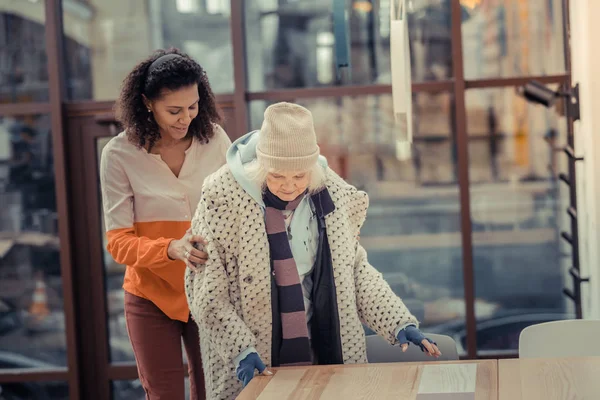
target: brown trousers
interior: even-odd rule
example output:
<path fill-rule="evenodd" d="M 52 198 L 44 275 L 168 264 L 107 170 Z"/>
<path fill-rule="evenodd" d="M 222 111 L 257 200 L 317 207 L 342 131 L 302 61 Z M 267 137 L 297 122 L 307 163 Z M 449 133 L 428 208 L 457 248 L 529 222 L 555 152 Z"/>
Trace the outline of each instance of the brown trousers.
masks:
<path fill-rule="evenodd" d="M 184 373 L 183 357 L 181 343 L 182 337 L 188 360 L 188 370 L 190 381 L 190 400 L 205 400 L 205 388 L 200 349 L 198 329 L 196 323 L 190 318 L 187 323 L 171 319 L 150 301 L 129 293 L 125 291 L 125 314 L 128 333 L 132 345 L 138 368 L 139 377 L 146 393 L 146 400 L 185 400 Z"/>

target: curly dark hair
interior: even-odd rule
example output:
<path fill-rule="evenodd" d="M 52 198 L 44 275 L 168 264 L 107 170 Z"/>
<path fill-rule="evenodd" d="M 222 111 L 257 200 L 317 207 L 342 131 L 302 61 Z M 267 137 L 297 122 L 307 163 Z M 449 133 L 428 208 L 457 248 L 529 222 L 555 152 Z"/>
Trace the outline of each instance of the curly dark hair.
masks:
<path fill-rule="evenodd" d="M 188 137 L 195 137 L 203 143 L 207 143 L 214 134 L 214 124 L 220 124 L 222 118 L 205 71 L 199 64 L 186 54 L 177 49 L 173 48 L 166 50 L 162 49 L 156 51 L 148 58 L 137 65 L 133 69 L 123 81 L 120 94 L 116 104 L 116 117 L 126 130 L 128 139 L 137 146 L 144 147 L 150 150 L 160 138 L 159 128 L 153 116 L 149 115 L 143 100 L 143 94 L 149 100 L 159 99 L 164 89 L 174 91 L 197 83 L 199 96 L 198 115 L 189 125 Z M 154 61 L 165 54 L 176 54 L 182 56 L 169 60 L 155 67 L 149 73 L 149 68 Z"/>

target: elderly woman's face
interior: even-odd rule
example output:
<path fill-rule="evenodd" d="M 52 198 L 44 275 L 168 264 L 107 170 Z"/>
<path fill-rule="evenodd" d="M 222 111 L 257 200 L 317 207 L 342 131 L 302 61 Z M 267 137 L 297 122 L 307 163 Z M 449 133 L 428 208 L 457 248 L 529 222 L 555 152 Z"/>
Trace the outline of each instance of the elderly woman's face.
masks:
<path fill-rule="evenodd" d="M 267 176 L 267 186 L 270 191 L 280 199 L 284 201 L 291 201 L 295 199 L 307 189 L 310 181 L 310 173 L 305 171 L 303 172 L 281 172 L 279 173 L 269 172 Z"/>

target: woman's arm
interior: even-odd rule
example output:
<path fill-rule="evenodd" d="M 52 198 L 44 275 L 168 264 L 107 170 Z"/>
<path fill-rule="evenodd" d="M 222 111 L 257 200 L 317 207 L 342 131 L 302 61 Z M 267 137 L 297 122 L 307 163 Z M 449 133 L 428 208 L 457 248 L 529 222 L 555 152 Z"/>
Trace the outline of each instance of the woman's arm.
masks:
<path fill-rule="evenodd" d="M 146 237 L 139 237 L 135 234 L 133 202 L 134 195 L 128 178 L 118 159 L 108 148 L 104 150 L 101 157 L 100 175 L 105 225 L 108 242 L 107 249 L 117 263 L 124 264 L 136 268 L 159 268 L 183 262 L 171 260 L 168 256 L 168 247 L 173 238 L 166 238 L 150 239 Z"/>
<path fill-rule="evenodd" d="M 203 194 L 192 222 L 192 233 L 204 237 L 207 243 L 206 248 L 208 259 L 204 267 L 200 267 L 199 271 L 195 273 L 188 268 L 186 271 L 185 284 L 186 295 L 191 312 L 194 319 L 201 329 L 201 334 L 208 336 L 219 354 L 225 362 L 233 362 L 236 357 L 246 350 L 256 345 L 256 339 L 251 331 L 237 313 L 231 301 L 229 294 L 229 282 L 225 267 L 225 251 L 223 247 L 216 239 L 210 226 L 211 207 L 228 207 L 222 204 L 217 206 L 211 199 L 206 199 Z"/>
<path fill-rule="evenodd" d="M 416 319 L 409 311 L 402 301 L 392 290 L 388 284 L 383 278 L 382 274 L 375 269 L 368 261 L 365 249 L 359 244 L 357 248 L 354 269 L 354 274 L 357 306 L 360 318 L 373 330 L 393 344 L 397 343 L 397 336 L 399 328 L 402 329 L 410 324 L 419 325 Z"/>

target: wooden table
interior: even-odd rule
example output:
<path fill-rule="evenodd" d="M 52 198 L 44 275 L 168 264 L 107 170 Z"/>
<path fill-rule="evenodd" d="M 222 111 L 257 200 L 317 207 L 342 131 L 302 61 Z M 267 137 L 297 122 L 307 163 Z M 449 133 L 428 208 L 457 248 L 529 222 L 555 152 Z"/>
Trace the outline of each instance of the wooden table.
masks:
<path fill-rule="evenodd" d="M 466 361 L 410 363 L 347 365 L 297 367 L 274 369 L 273 377 L 259 376 L 255 377 L 242 393 L 238 396 L 238 400 L 304 400 L 333 399 L 356 400 L 369 399 L 376 400 L 413 400 L 417 398 L 422 374 L 425 366 L 436 365 L 476 364 L 475 400 L 498 400 L 497 360 L 472 360 Z M 460 384 L 463 377 L 441 372 L 439 382 L 450 384 Z"/>
<path fill-rule="evenodd" d="M 562 400 L 566 399 L 579 400 L 591 400 L 600 399 L 600 357 L 587 357 L 583 358 L 522 359 L 499 360 L 498 368 L 499 376 L 499 400 Z"/>

